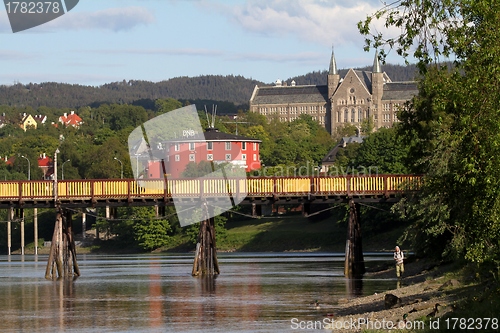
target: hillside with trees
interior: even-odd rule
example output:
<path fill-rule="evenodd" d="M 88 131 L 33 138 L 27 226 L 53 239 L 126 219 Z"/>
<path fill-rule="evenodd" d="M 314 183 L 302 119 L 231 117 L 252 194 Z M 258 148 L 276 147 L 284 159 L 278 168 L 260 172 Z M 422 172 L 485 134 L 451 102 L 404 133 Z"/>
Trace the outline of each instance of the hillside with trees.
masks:
<path fill-rule="evenodd" d="M 238 109 L 248 108 L 248 102 L 255 86 L 264 84 L 255 80 L 245 78 L 241 76 L 228 76 L 208 75 L 206 76 L 173 78 L 165 81 L 156 82 L 134 80 L 109 83 L 97 87 L 53 82 L 23 84 L 19 83 L 11 86 L 0 86 L 0 105 L 37 108 L 42 106 L 53 108 L 77 108 L 87 106 L 97 106 L 101 104 L 135 104 L 144 106 L 153 103 L 156 99 L 171 98 L 192 102 L 199 100 L 208 101 L 212 103 L 228 102 L 227 108 L 233 106 L 227 113 L 236 113 Z"/>
<path fill-rule="evenodd" d="M 262 86 L 266 84 L 259 81 L 238 76 L 205 75 L 196 77 L 179 77 L 159 82 L 135 80 L 108 83 L 100 86 L 90 86 L 51 82 L 23 84 L 19 83 L 9 86 L 4 85 L 0 86 L 0 105 L 6 105 L 20 108 L 29 107 L 36 109 L 40 107 L 57 108 L 70 108 L 75 109 L 88 106 L 96 107 L 102 104 L 132 104 L 151 109 L 156 99 L 173 98 L 180 101 L 184 104 L 195 104 L 199 106 L 217 104 L 221 113 L 236 113 L 240 110 L 247 110 L 249 101 L 255 85 Z M 415 65 L 403 66 L 386 64 L 384 69 L 393 81 L 404 81 L 413 79 L 415 71 Z M 294 80 L 300 85 L 305 84 L 326 85 L 327 71 L 318 71 L 289 79 L 288 81 Z M 340 70 L 341 75 L 345 75 L 347 69 Z M 370 71 L 371 67 L 358 68 Z"/>

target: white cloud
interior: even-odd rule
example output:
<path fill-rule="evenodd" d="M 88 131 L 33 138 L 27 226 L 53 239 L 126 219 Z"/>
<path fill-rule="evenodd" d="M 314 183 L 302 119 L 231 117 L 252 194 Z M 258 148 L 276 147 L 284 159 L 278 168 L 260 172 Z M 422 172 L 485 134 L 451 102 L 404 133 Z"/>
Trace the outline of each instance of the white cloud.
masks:
<path fill-rule="evenodd" d="M 19 61 L 37 59 L 40 57 L 37 55 L 20 52 L 7 50 L 0 50 L 0 60 L 5 61 Z"/>
<path fill-rule="evenodd" d="M 242 60 L 247 61 L 262 61 L 266 62 L 287 63 L 315 64 L 323 64 L 325 61 L 325 54 L 314 52 L 302 52 L 300 53 L 285 54 L 265 53 L 242 53 L 231 55 L 229 56 L 229 60 L 234 60 L 238 61 Z"/>
<path fill-rule="evenodd" d="M 170 49 L 166 48 L 144 49 L 126 49 L 120 48 L 118 49 L 111 49 L 89 50 L 77 50 L 77 52 L 88 52 L 104 54 L 128 54 L 151 55 L 181 56 L 219 56 L 223 55 L 223 52 L 216 50 L 211 49 L 195 48 L 176 48 Z"/>
<path fill-rule="evenodd" d="M 60 17 L 41 26 L 40 29 L 53 31 L 61 29 L 70 30 L 109 30 L 117 32 L 122 31 L 127 31 L 141 25 L 148 25 L 154 22 L 155 18 L 152 12 L 142 7 L 129 6 L 131 7 L 112 8 L 91 12 L 70 12 L 65 15 Z"/>
<path fill-rule="evenodd" d="M 247 0 L 244 4 L 227 6 L 221 5 L 216 6 L 210 5 L 225 14 L 234 23 L 251 32 L 276 37 L 292 35 L 301 40 L 326 45 L 333 45 L 338 46 L 353 42 L 362 46 L 363 38 L 359 33 L 357 27 L 357 22 L 366 18 L 366 16 L 373 13 L 379 8 L 379 4 L 372 1 L 294 0 Z M 206 2 L 202 3 L 207 6 Z"/>

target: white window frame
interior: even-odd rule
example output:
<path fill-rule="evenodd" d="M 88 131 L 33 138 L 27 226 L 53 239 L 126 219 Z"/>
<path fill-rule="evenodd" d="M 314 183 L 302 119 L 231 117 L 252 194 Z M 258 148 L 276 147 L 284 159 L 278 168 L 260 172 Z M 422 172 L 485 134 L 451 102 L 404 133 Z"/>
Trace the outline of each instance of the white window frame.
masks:
<path fill-rule="evenodd" d="M 225 150 L 230 151 L 231 149 L 231 142 L 229 141 L 230 142 L 225 142 Z"/>
<path fill-rule="evenodd" d="M 189 154 L 189 161 L 191 162 L 195 162 L 196 158 L 195 160 L 195 154 Z"/>
<path fill-rule="evenodd" d="M 213 154 L 207 154 L 207 161 L 213 161 Z"/>
<path fill-rule="evenodd" d="M 231 154 L 225 154 L 225 160 L 227 161 L 231 161 Z"/>
<path fill-rule="evenodd" d="M 176 154 L 175 157 L 175 161 L 178 162 L 180 161 L 180 155 Z"/>

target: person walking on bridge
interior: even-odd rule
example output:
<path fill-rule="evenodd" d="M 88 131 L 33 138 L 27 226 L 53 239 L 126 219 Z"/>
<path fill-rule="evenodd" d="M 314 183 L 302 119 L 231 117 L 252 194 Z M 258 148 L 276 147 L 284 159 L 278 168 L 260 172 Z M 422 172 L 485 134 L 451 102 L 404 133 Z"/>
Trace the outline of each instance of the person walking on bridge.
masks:
<path fill-rule="evenodd" d="M 398 278 L 402 277 L 402 276 L 404 272 L 404 255 L 402 251 L 400 250 L 399 246 L 396 246 L 395 249 L 394 255 L 394 259 L 396 263 L 396 274 Z"/>

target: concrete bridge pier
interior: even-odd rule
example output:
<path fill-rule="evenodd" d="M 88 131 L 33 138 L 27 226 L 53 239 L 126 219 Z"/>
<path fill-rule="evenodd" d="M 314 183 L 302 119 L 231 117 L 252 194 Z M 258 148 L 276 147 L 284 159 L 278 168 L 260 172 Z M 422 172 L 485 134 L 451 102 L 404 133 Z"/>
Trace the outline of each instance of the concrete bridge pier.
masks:
<path fill-rule="evenodd" d="M 56 216 L 56 221 L 45 275 L 46 279 L 54 280 L 58 278 L 71 278 L 80 276 L 79 268 L 77 263 L 76 252 L 74 241 L 71 212 L 60 208 Z"/>
<path fill-rule="evenodd" d="M 365 266 L 363 257 L 361 231 L 360 218 L 360 209 L 359 204 L 355 203 L 352 198 L 349 202 L 349 208 L 350 208 L 346 242 L 344 275 L 350 278 L 359 277 L 365 273 Z"/>

